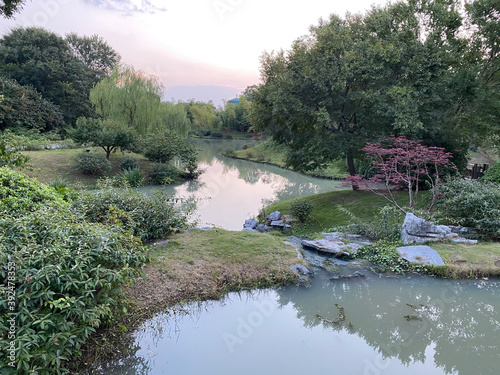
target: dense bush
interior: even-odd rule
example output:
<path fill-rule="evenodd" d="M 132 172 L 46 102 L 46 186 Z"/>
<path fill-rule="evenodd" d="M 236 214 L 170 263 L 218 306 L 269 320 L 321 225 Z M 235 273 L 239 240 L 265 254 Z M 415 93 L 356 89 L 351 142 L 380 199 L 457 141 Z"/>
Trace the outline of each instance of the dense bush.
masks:
<path fill-rule="evenodd" d="M 219 132 L 212 132 L 211 135 L 214 138 L 223 138 L 223 134 Z"/>
<path fill-rule="evenodd" d="M 87 220 L 93 222 L 119 224 L 125 228 L 132 230 L 134 234 L 144 240 L 164 238 L 170 234 L 186 227 L 188 216 L 192 207 L 188 206 L 184 214 L 176 205 L 180 200 L 171 197 L 162 189 L 155 190 L 151 196 L 132 189 L 105 187 L 96 191 L 83 193 L 74 205 L 74 209 L 82 213 Z"/>
<path fill-rule="evenodd" d="M 309 201 L 305 200 L 294 200 L 290 205 L 290 211 L 292 215 L 296 218 L 302 223 L 306 222 L 309 217 L 314 207 Z"/>
<path fill-rule="evenodd" d="M 156 163 L 155 162 L 152 172 L 149 177 L 150 181 L 150 184 L 155 185 L 160 185 L 171 184 L 178 180 L 179 174 L 179 170 L 170 164 Z"/>
<path fill-rule="evenodd" d="M 145 177 L 143 172 L 137 167 L 134 168 L 121 171 L 118 176 L 119 180 L 127 186 L 134 187 L 139 187 L 144 185 L 144 183 Z"/>
<path fill-rule="evenodd" d="M 138 167 L 138 164 L 136 159 L 130 156 L 125 156 L 119 159 L 120 167 L 122 170 L 126 170 L 133 169 Z"/>
<path fill-rule="evenodd" d="M 69 208 L 69 207 L 55 190 L 25 175 L 25 174 L 2 167 L 0 170 L 0 216 L 17 216 L 34 211 L 45 205 L 52 205 Z"/>
<path fill-rule="evenodd" d="M 110 172 L 112 169 L 111 163 L 107 160 L 105 156 L 95 153 L 85 152 L 76 156 L 75 160 L 77 167 L 82 173 L 97 176 L 102 176 Z"/>
<path fill-rule="evenodd" d="M 70 211 L 70 206 L 52 189 L 21 173 L 1 168 L 0 173 L 1 198 L 0 233 L 0 278 L 0 346 L 6 350 L 13 342 L 16 354 L 10 358 L 6 355 L 0 357 L 1 374 L 63 374 L 69 372 L 64 369 L 69 362 L 80 354 L 83 343 L 99 326 L 112 319 L 113 311 L 119 300 L 120 286 L 128 282 L 146 260 L 141 242 L 118 224 L 107 225 L 87 223 L 79 213 Z"/>
<path fill-rule="evenodd" d="M 404 221 L 404 215 L 400 210 L 393 206 L 383 206 L 371 220 L 362 220 L 355 216 L 353 214 L 341 207 L 338 208 L 351 218 L 351 223 L 345 226 L 330 229 L 332 231 L 339 231 L 366 236 L 378 240 L 390 240 L 395 241 L 399 240 L 401 233 L 401 228 Z"/>
<path fill-rule="evenodd" d="M 497 161 L 497 162 L 484 172 L 484 176 L 482 178 L 483 181 L 488 181 L 500 184 L 500 161 Z"/>
<path fill-rule="evenodd" d="M 440 189 L 442 194 L 438 201 L 436 207 L 440 216 L 445 220 L 460 225 L 468 227 L 472 227 L 484 234 L 496 236 L 500 236 L 500 189 L 497 183 L 485 181 L 456 179 L 448 182 Z"/>

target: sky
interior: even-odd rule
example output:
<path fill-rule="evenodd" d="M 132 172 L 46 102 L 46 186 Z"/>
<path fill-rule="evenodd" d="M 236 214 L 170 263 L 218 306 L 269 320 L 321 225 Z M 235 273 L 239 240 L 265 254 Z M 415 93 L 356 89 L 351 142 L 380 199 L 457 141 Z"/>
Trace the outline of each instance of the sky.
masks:
<path fill-rule="evenodd" d="M 309 26 L 317 24 L 320 18 L 327 19 L 331 13 L 344 16 L 346 12 L 355 13 L 368 11 L 372 4 L 385 5 L 386 0 L 310 0 L 304 1 L 286 0 L 84 0 L 28 0 L 20 13 L 10 20 L 0 18 L 0 35 L 7 34 L 13 28 L 19 26 L 32 26 L 43 27 L 61 35 L 73 32 L 83 35 L 100 34 L 122 57 L 122 62 L 158 77 L 164 86 L 164 99 L 186 100 L 193 99 L 205 101 L 212 100 L 217 105 L 242 93 L 246 87 L 260 82 L 260 58 L 264 50 L 268 52 L 289 49 L 293 41 L 308 33 Z"/>

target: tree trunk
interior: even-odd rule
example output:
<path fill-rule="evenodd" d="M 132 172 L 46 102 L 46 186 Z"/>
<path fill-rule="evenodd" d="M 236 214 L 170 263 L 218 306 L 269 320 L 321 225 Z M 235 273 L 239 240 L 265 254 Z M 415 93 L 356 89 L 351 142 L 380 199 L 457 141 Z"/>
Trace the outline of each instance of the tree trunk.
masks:
<path fill-rule="evenodd" d="M 350 176 L 356 176 L 356 171 L 354 163 L 353 151 L 350 147 L 348 150 L 346 155 L 347 159 L 348 168 Z M 352 187 L 353 191 L 357 191 L 359 190 L 359 186 L 355 184 L 352 184 Z"/>

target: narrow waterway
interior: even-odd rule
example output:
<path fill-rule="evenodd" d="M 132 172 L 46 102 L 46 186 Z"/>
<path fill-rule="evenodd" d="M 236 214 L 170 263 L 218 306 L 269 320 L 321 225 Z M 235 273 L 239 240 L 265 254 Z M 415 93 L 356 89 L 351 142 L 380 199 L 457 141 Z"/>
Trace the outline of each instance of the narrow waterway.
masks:
<path fill-rule="evenodd" d="M 497 375 L 500 367 L 500 280 L 448 280 L 415 275 L 407 276 L 381 275 L 371 272 L 365 263 L 356 261 L 346 264 L 316 253 L 307 253 L 316 274 L 309 285 L 283 287 L 237 294 L 232 292 L 222 301 L 210 301 L 183 306 L 183 312 L 159 314 L 128 335 L 131 350 L 120 358 L 102 365 L 99 371 L 103 374 L 128 375 L 138 374 L 271 375 L 279 374 L 400 375 L 420 374 Z M 337 182 L 313 179 L 277 168 L 221 157 L 216 154 L 224 147 L 238 147 L 237 142 L 197 141 L 205 174 L 197 182 L 184 184 L 171 189 L 178 195 L 213 196 L 198 212 L 203 222 L 237 230 L 241 228 L 244 219 L 254 215 L 266 201 L 316 193 L 336 189 Z M 336 267 L 348 267 L 349 272 L 361 271 L 366 277 L 332 280 L 332 275 L 320 266 L 326 261 L 330 262 L 329 271 Z"/>
<path fill-rule="evenodd" d="M 245 145 L 252 145 L 256 143 L 251 140 L 203 140 L 195 139 L 191 141 L 199 150 L 199 168 L 204 171 L 195 181 L 186 182 L 180 185 L 164 187 L 177 197 L 195 197 L 199 199 L 195 216 L 198 221 L 198 226 L 215 226 L 231 230 L 241 230 L 245 220 L 257 216 L 261 208 L 273 201 L 283 200 L 340 189 L 342 182 L 310 177 L 270 165 L 251 162 L 226 157 L 220 154 L 226 148 L 240 149 Z M 160 187 L 149 187 L 142 190 L 148 191 Z"/>

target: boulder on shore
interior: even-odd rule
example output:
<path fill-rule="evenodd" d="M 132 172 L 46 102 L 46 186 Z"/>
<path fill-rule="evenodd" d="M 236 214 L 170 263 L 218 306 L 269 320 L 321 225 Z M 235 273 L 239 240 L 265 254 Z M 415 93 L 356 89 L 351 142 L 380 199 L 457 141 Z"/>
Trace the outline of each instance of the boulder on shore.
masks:
<path fill-rule="evenodd" d="M 437 251 L 428 246 L 422 245 L 399 247 L 396 249 L 400 256 L 411 263 L 415 263 L 419 264 L 428 265 L 443 266 L 445 264 L 441 257 L 437 252 Z"/>
<path fill-rule="evenodd" d="M 354 243 L 346 243 L 343 238 L 341 233 L 325 233 L 325 237 L 323 239 L 313 240 L 303 240 L 301 243 L 303 247 L 307 248 L 311 248 L 320 252 L 331 254 L 338 256 L 351 256 L 355 254 L 361 247 L 361 245 Z"/>

